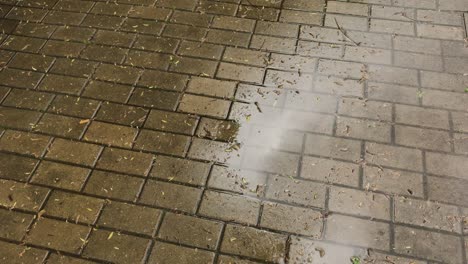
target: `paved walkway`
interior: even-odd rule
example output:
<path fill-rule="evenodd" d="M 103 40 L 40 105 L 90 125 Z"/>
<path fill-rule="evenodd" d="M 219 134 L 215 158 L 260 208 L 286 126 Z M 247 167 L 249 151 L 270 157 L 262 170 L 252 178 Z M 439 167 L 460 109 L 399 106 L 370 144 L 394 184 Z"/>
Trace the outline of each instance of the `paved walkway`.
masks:
<path fill-rule="evenodd" d="M 0 0 L 0 177 L 0 263 L 68 263 L 252 264 L 256 263 L 399 264 L 467 264 L 468 224 L 463 221 L 468 212 L 468 52 L 467 43 L 468 0 L 124 0 L 108 1 L 92 0 Z"/>

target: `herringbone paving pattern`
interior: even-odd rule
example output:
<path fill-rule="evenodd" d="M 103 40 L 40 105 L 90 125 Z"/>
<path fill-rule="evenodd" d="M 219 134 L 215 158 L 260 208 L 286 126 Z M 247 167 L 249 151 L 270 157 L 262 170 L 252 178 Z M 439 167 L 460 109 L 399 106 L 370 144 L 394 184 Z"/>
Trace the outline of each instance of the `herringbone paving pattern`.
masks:
<path fill-rule="evenodd" d="M 0 237 L 0 263 L 70 263 L 251 264 L 256 263 L 467 264 L 468 233 L 468 131 L 468 0 L 137 0 L 0 0 Z"/>

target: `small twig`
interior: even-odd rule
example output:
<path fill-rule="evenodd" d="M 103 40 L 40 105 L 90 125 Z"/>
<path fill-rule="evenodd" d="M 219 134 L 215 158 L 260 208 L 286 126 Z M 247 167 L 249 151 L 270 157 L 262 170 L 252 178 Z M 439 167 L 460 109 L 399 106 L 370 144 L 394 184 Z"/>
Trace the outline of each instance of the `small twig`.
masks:
<path fill-rule="evenodd" d="M 260 12 L 258 8 L 248 0 L 244 0 L 247 2 L 247 5 L 252 7 L 253 9 L 251 10 L 253 10 L 258 14 L 260 14 Z M 263 8 L 265 8 L 264 5 Z"/>
<path fill-rule="evenodd" d="M 261 110 L 260 106 L 258 102 L 254 102 L 255 106 L 256 106 L 258 111 L 261 113 L 263 113 L 262 108 Z"/>
<path fill-rule="evenodd" d="M 246 1 L 248 5 L 253 6 L 255 6 L 248 0 L 244 0 Z"/>
<path fill-rule="evenodd" d="M 464 20 L 463 18 L 463 24 L 465 31 L 465 36 L 464 40 L 465 44 L 465 47 L 468 47 L 468 23 L 467 25 L 468 19 L 468 13 L 464 13 L 463 16 Z"/>
<path fill-rule="evenodd" d="M 356 42 L 347 35 L 346 30 L 341 27 L 338 23 L 336 18 L 334 18 L 337 28 L 339 29 L 342 34 L 356 46 L 358 46 L 361 44 Z"/>
<path fill-rule="evenodd" d="M 397 15 L 398 14 L 404 17 L 404 18 L 408 18 L 407 19 L 412 21 L 416 21 L 418 20 L 408 17 L 408 16 L 406 12 L 398 12 L 393 14 Z"/>

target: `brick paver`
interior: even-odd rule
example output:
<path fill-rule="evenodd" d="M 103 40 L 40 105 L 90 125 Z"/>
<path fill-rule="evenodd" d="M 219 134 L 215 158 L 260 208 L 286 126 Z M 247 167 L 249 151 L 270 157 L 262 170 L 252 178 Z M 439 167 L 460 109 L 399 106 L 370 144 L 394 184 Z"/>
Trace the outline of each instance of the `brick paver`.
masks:
<path fill-rule="evenodd" d="M 0 263 L 106 263 L 211 264 L 336 263 L 460 264 L 468 262 L 468 47 L 468 1 L 462 0 L 17 0 L 0 0 Z"/>

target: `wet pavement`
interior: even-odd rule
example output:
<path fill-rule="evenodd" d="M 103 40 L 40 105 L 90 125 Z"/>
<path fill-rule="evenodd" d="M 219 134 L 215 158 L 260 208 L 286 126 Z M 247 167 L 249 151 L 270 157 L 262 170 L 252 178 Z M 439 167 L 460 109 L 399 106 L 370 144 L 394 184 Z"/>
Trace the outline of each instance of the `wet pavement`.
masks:
<path fill-rule="evenodd" d="M 255 263 L 448 264 L 468 263 L 468 114 L 468 1 L 464 0 L 122 0 L 111 1 L 59 0 L 0 0 L 0 198 L 0 263 L 70 263 L 251 264 Z"/>

